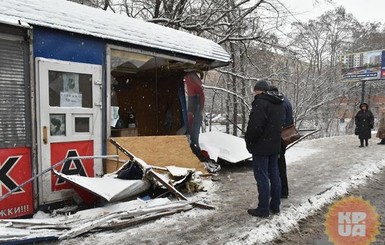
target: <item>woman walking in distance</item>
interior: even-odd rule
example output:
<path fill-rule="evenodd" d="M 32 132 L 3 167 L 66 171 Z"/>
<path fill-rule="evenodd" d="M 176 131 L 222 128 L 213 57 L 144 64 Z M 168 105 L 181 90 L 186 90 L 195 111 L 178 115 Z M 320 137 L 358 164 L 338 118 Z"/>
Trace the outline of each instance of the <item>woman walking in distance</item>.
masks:
<path fill-rule="evenodd" d="M 360 142 L 360 146 L 358 147 L 364 147 L 364 143 L 365 141 L 365 146 L 368 146 L 368 141 L 371 137 L 371 129 L 373 128 L 374 124 L 374 117 L 372 113 L 368 108 L 368 104 L 364 102 L 359 105 L 360 109 L 357 113 L 355 117 L 355 123 L 358 130 L 358 135 Z"/>

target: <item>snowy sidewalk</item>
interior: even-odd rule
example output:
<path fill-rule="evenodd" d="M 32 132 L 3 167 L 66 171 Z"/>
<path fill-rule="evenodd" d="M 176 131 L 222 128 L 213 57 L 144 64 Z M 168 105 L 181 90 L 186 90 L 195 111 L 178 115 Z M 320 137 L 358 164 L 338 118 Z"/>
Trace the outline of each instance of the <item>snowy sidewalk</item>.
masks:
<path fill-rule="evenodd" d="M 273 218 L 268 224 L 264 224 L 245 233 L 230 241 L 229 244 L 236 243 L 248 244 L 268 242 L 273 240 L 279 236 L 281 231 L 288 231 L 294 227 L 299 219 L 306 217 L 319 208 L 329 203 L 336 197 L 346 194 L 349 188 L 354 188 L 363 183 L 373 174 L 380 171 L 385 165 L 384 146 L 375 144 L 379 141 L 375 139 L 370 140 L 369 147 L 359 148 L 359 141 L 356 136 L 345 136 L 341 137 L 332 137 L 302 142 L 287 151 L 286 157 L 288 164 L 287 168 L 289 183 L 289 199 L 282 201 L 282 214 Z"/>
<path fill-rule="evenodd" d="M 312 195 L 317 194 L 333 186 L 342 182 L 351 182 L 351 178 L 359 177 L 366 171 L 370 172 L 377 169 L 379 162 L 385 158 L 384 152 L 385 148 L 383 145 L 377 145 L 378 139 L 373 139 L 369 141 L 369 146 L 364 148 L 358 148 L 359 142 L 356 136 L 345 136 L 339 137 L 324 138 L 301 143 L 287 151 L 288 171 L 288 176 L 290 183 L 290 200 L 294 202 L 302 202 L 304 197 L 308 197 Z"/>

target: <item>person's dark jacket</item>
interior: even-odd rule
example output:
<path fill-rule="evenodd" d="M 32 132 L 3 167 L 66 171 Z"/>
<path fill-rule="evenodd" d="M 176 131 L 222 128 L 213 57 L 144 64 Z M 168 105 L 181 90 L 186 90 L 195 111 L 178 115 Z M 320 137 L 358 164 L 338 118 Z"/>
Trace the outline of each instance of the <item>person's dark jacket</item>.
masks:
<path fill-rule="evenodd" d="M 293 111 L 292 106 L 288 98 L 278 91 L 278 88 L 275 86 L 270 86 L 270 88 L 269 93 L 273 93 L 275 95 L 279 96 L 283 96 L 283 105 L 284 109 L 283 118 L 283 128 L 284 128 L 294 123 L 293 115 Z"/>
<path fill-rule="evenodd" d="M 245 138 L 247 150 L 252 154 L 261 155 L 272 155 L 280 153 L 281 145 L 281 132 L 283 121 L 282 122 L 283 114 L 283 96 L 280 94 L 272 93 L 268 91 L 255 96 L 253 101 L 248 123 L 247 129 L 245 133 Z"/>
<path fill-rule="evenodd" d="M 358 129 L 359 134 L 358 135 L 360 139 L 367 139 L 371 138 L 371 129 L 373 128 L 374 122 L 374 117 L 372 113 L 369 109 L 363 110 L 362 109 L 356 114 L 355 119 L 355 124 Z M 360 107 L 360 109 L 362 105 L 361 103 Z"/>
<path fill-rule="evenodd" d="M 283 127 L 286 127 L 292 124 L 293 124 L 293 111 L 292 106 L 290 102 L 286 96 L 283 96 L 284 101 L 283 102 L 284 111 L 283 116 Z"/>

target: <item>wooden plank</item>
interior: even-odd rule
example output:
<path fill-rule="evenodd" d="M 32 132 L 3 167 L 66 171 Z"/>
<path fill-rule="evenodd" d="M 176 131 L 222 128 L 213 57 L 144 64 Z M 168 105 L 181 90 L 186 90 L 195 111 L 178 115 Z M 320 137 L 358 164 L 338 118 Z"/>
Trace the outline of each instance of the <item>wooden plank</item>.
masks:
<path fill-rule="evenodd" d="M 169 204 L 145 208 L 129 211 L 119 212 L 107 214 L 104 216 L 95 220 L 88 222 L 82 224 L 61 235 L 58 239 L 61 240 L 75 237 L 97 228 L 109 227 L 108 223 L 113 223 L 115 219 L 121 220 L 124 219 L 130 219 L 130 221 L 124 222 L 120 222 L 121 226 L 136 222 L 140 223 L 150 219 L 146 219 L 146 216 L 150 217 L 153 216 L 152 219 L 156 218 L 158 214 L 165 212 L 173 213 L 191 209 L 191 205 L 188 203 L 171 203 Z M 142 216 L 143 220 L 141 220 L 140 216 Z M 168 210 L 172 208 L 174 210 Z"/>
<path fill-rule="evenodd" d="M 150 136 L 128 137 L 118 137 L 113 139 L 136 156 L 144 160 L 148 164 L 152 166 L 164 167 L 174 165 L 179 167 L 192 168 L 202 172 L 204 175 L 208 173 L 203 162 L 201 162 L 192 151 L 186 136 L 182 135 L 171 135 L 169 136 Z M 110 160 L 106 164 L 106 172 L 110 173 L 117 170 L 121 165 L 121 163 Z M 110 141 L 107 145 L 107 153 L 118 154 L 115 146 Z M 119 153 L 120 159 L 129 159 L 123 153 Z"/>
<path fill-rule="evenodd" d="M 58 239 L 61 240 L 65 239 L 72 238 L 85 233 L 100 226 L 109 220 L 110 220 L 119 216 L 121 214 L 119 213 L 111 213 L 113 214 L 109 214 L 99 219 L 89 222 L 83 224 L 75 228 L 74 228 L 67 232 L 61 235 L 60 235 Z"/>
<path fill-rule="evenodd" d="M 151 220 L 157 219 L 157 218 L 173 214 L 191 209 L 191 205 L 190 207 L 182 207 L 177 209 L 164 211 L 155 213 L 146 214 L 142 216 L 135 217 L 128 220 L 111 221 L 110 223 L 105 225 L 100 228 L 112 229 L 119 228 L 123 228 L 134 225 L 138 224 Z"/>

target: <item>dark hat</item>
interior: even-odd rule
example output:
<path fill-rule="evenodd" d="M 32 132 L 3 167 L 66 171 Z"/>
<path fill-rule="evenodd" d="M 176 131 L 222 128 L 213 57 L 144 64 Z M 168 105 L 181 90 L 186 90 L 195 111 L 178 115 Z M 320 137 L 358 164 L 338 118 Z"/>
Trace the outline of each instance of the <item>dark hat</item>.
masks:
<path fill-rule="evenodd" d="M 269 86 L 267 82 L 268 81 L 262 80 L 260 81 L 259 81 L 255 84 L 254 88 L 254 92 L 256 90 L 265 91 L 269 90 Z"/>
<path fill-rule="evenodd" d="M 368 104 L 365 102 L 364 102 L 360 104 L 359 108 L 362 109 L 362 105 L 363 107 L 365 104 L 366 108 L 368 108 Z"/>
<path fill-rule="evenodd" d="M 269 87 L 269 91 L 274 91 L 278 92 L 278 88 L 276 86 L 272 85 Z"/>

